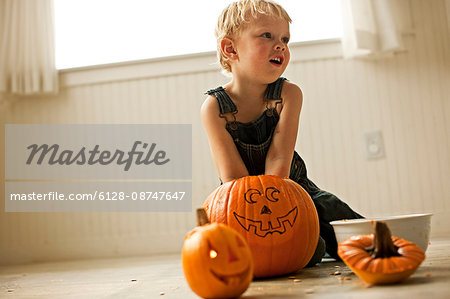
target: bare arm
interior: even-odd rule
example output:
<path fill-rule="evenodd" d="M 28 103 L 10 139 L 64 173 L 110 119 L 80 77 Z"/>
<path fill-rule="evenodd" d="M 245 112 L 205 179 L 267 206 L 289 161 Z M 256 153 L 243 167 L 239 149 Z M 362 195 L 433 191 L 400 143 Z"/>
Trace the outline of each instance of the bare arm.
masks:
<path fill-rule="evenodd" d="M 298 130 L 299 121 L 303 98 L 301 90 L 297 85 L 286 81 L 284 84 L 282 93 L 283 103 L 282 109 L 280 113 L 280 119 L 275 130 L 272 141 L 266 159 L 265 174 L 277 175 L 283 177 L 289 177 L 290 168 L 293 156 Z"/>
<path fill-rule="evenodd" d="M 214 96 L 209 96 L 202 105 L 201 110 L 201 116 L 208 138 L 211 152 L 216 168 L 223 183 L 249 175 L 245 165 L 237 149 L 231 136 L 226 129 L 226 120 L 219 116 L 220 112 L 218 103 Z"/>

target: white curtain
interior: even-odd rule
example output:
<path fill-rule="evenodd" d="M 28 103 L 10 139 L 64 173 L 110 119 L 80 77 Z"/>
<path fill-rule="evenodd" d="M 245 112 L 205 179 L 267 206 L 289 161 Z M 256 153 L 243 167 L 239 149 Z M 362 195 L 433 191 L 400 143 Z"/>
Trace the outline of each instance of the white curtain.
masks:
<path fill-rule="evenodd" d="M 341 5 L 343 21 L 343 33 L 342 44 L 344 57 L 349 58 L 380 58 L 389 56 L 398 51 L 404 50 L 402 38 L 402 33 L 412 29 L 411 14 L 409 1 L 401 0 L 341 0 Z"/>
<path fill-rule="evenodd" d="M 58 90 L 58 80 L 57 71 L 55 65 L 54 42 L 54 33 L 53 0 L 0 0 L 0 93 L 26 95 L 49 93 L 56 93 Z"/>

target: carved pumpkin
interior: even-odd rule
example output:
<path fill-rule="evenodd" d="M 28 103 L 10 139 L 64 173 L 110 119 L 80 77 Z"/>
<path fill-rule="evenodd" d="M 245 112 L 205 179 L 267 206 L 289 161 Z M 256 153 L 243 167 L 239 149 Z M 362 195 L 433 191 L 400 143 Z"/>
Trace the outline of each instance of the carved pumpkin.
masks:
<path fill-rule="evenodd" d="M 198 295 L 205 298 L 228 298 L 240 296 L 248 287 L 253 277 L 253 264 L 250 250 L 244 239 L 233 229 L 223 224 L 215 223 L 210 224 L 204 209 L 197 210 L 198 226 L 186 235 L 182 250 L 182 263 L 185 277 L 192 291 Z"/>
<path fill-rule="evenodd" d="M 319 225 L 317 212 L 311 198 L 301 186 L 289 179 L 271 175 L 262 175 L 258 176 L 249 176 L 228 182 L 217 188 L 205 201 L 204 207 L 211 221 L 227 224 L 240 233 L 247 241 L 251 249 L 254 262 L 254 277 L 266 277 L 282 275 L 300 270 L 306 265 L 314 253 L 319 237 Z"/>
<path fill-rule="evenodd" d="M 425 258 L 424 251 L 419 247 L 413 243 L 391 235 L 389 228 L 384 222 L 374 222 L 374 234 L 370 235 L 364 235 L 351 237 L 342 242 L 338 246 L 338 253 L 341 258 L 351 269 L 356 274 L 364 281 L 370 284 L 385 284 L 394 283 L 405 279 L 415 272 L 415 271 Z"/>

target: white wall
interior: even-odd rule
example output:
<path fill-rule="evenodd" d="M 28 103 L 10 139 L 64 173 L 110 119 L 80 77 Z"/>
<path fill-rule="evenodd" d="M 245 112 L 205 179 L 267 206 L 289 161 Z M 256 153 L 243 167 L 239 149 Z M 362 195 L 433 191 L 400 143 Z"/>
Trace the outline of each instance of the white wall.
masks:
<path fill-rule="evenodd" d="M 345 60 L 341 58 L 339 42 L 333 41 L 292 45 L 292 61 L 285 75 L 303 88 L 304 100 L 297 149 L 306 161 L 310 176 L 319 186 L 338 195 L 358 211 L 369 217 L 419 212 L 433 212 L 432 236 L 449 235 L 450 189 L 448 182 L 450 174 L 450 36 L 444 0 L 423 1 L 413 0 L 412 7 L 415 35 L 406 37 L 407 51 L 392 58 L 377 61 Z M 210 155 L 206 137 L 200 122 L 199 111 L 206 90 L 224 83 L 228 80 L 216 69 L 214 52 L 180 57 L 68 70 L 61 73 L 62 89 L 60 95 L 10 99 L 1 106 L 0 123 L 35 123 L 192 123 L 193 134 L 193 208 L 200 206 L 204 199 L 219 183 Z M 180 250 L 185 232 L 194 226 L 194 213 L 8 213 L 0 212 L 0 264 L 81 258 L 147 254 Z M 364 150 L 364 132 L 381 129 L 387 156 L 377 160 L 366 160 Z M 4 169 L 4 129 L 0 134 L 1 143 L 0 166 Z M 2 182 L 0 204 L 4 206 L 4 186 Z M 4 170 L 0 176 L 4 182 Z"/>

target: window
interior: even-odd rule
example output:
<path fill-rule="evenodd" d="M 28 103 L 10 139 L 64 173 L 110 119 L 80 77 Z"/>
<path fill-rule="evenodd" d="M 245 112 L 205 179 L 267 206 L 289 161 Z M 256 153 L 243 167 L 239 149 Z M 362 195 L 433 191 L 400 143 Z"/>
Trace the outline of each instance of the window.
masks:
<path fill-rule="evenodd" d="M 211 51 L 217 49 L 213 31 L 217 18 L 221 11 L 232 0 L 180 0 L 164 1 L 142 0 L 55 0 L 55 23 L 56 67 L 60 69 L 117 62 L 152 58 Z M 281 0 L 276 1 L 285 8 L 293 20 L 291 27 L 291 42 L 335 38 L 340 37 L 342 31 L 341 26 L 339 0 Z"/>

